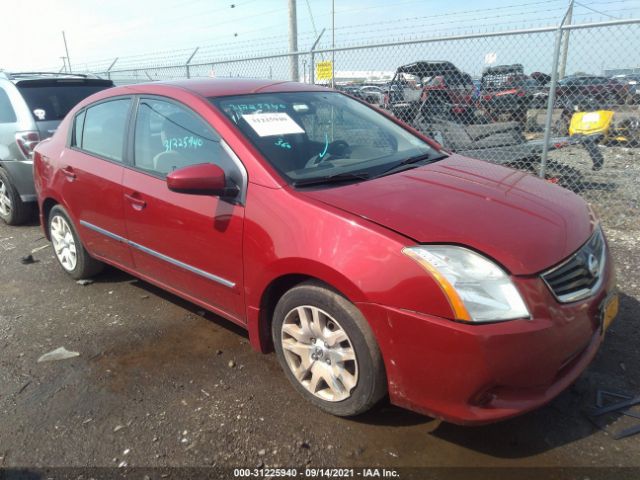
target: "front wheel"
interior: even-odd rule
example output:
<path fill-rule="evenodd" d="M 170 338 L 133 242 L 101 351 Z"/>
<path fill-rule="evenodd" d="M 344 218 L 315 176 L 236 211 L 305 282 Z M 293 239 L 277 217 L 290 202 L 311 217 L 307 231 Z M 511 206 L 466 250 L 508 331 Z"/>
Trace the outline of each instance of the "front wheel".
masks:
<path fill-rule="evenodd" d="M 285 293 L 276 306 L 272 326 L 272 333 L 277 357 L 285 373 L 298 392 L 309 401 L 326 412 L 340 416 L 351 416 L 365 412 L 378 402 L 386 393 L 386 377 L 381 354 L 370 327 L 357 308 L 341 295 L 321 285 L 309 282 L 297 286 Z"/>
<path fill-rule="evenodd" d="M 82 244 L 78 235 L 65 209 L 59 205 L 55 205 L 51 210 L 48 221 L 48 228 L 52 244 L 56 258 L 61 266 L 72 278 L 77 279 L 88 278 L 97 274 L 103 269 L 104 264 L 95 259 L 90 256 Z"/>

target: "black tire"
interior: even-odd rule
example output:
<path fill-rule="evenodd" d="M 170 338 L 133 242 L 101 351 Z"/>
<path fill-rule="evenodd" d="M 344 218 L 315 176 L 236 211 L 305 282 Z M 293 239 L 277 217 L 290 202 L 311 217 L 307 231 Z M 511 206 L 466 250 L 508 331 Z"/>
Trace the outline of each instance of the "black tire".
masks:
<path fill-rule="evenodd" d="M 13 185 L 7 173 L 4 169 L 0 168 L 0 191 L 4 187 L 4 193 L 11 203 L 10 207 L 7 207 L 8 211 L 3 214 L 2 209 L 0 209 L 0 217 L 6 224 L 14 226 L 22 224 L 29 220 L 33 212 L 32 206 L 27 203 L 22 202 L 19 194 Z"/>
<path fill-rule="evenodd" d="M 48 217 L 48 224 L 47 226 L 50 237 L 53 243 L 52 226 L 56 217 L 60 217 L 68 225 L 76 250 L 76 262 L 74 268 L 70 269 L 65 266 L 58 255 L 54 246 L 54 254 L 58 262 L 65 272 L 75 279 L 80 279 L 89 278 L 101 272 L 104 268 L 104 264 L 90 256 L 83 245 L 75 227 L 70 219 L 69 215 L 63 207 L 59 205 L 55 205 L 51 210 Z"/>
<path fill-rule="evenodd" d="M 387 391 L 387 383 L 383 360 L 380 351 L 370 327 L 358 309 L 342 295 L 316 282 L 305 282 L 291 289 L 282 296 L 275 309 L 272 325 L 272 336 L 277 356 L 283 371 L 296 390 L 307 400 L 324 411 L 337 416 L 354 416 L 367 411 L 385 396 Z M 284 354 L 282 343 L 282 330 L 286 315 L 301 306 L 316 307 L 330 315 L 346 334 L 355 354 L 358 375 L 356 384 L 350 391 L 348 398 L 337 401 L 324 400 L 313 394 L 296 378 L 288 364 Z M 344 342 L 338 345 L 343 346 Z"/>

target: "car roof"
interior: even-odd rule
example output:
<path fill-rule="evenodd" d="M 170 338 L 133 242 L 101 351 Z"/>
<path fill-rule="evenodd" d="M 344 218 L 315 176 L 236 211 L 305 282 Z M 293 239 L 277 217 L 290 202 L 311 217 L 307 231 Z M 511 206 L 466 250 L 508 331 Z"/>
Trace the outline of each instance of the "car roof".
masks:
<path fill-rule="evenodd" d="M 16 72 L 2 71 L 2 75 L 7 79 L 15 83 L 19 83 L 25 81 L 41 81 L 50 80 L 54 81 L 61 80 L 85 80 L 90 81 L 95 80 L 108 81 L 96 75 L 92 74 L 67 73 L 59 72 Z"/>
<path fill-rule="evenodd" d="M 608 79 L 608 77 L 601 76 L 595 75 L 570 75 L 566 77 L 562 80 L 567 79 Z"/>
<path fill-rule="evenodd" d="M 512 64 L 510 65 L 499 65 L 491 67 L 487 67 L 483 72 L 483 76 L 486 75 L 509 74 L 509 73 L 524 74 L 524 69 L 522 64 Z"/>
<path fill-rule="evenodd" d="M 140 95 L 180 96 L 186 93 L 208 98 L 255 94 L 260 93 L 270 93 L 308 91 L 324 92 L 333 91 L 324 87 L 295 82 L 251 79 L 241 79 L 227 78 L 223 79 L 202 78 L 198 79 L 191 79 L 168 81 L 156 81 L 122 85 L 109 88 L 93 94 L 82 101 L 75 108 L 79 110 L 92 103 L 119 96 Z"/>
<path fill-rule="evenodd" d="M 459 70 L 453 63 L 446 61 L 420 61 L 398 67 L 395 73 L 405 73 L 417 76 L 426 76 L 441 75 L 444 73 L 450 73 L 459 72 Z"/>
<path fill-rule="evenodd" d="M 134 85 L 136 90 L 144 89 L 148 85 L 160 85 L 185 89 L 205 97 L 215 97 L 264 93 L 307 91 L 321 91 L 325 92 L 329 89 L 323 87 L 289 81 L 279 81 L 255 79 L 222 78 L 218 79 L 214 78 L 201 78 L 199 79 L 194 79 L 154 82 Z"/>

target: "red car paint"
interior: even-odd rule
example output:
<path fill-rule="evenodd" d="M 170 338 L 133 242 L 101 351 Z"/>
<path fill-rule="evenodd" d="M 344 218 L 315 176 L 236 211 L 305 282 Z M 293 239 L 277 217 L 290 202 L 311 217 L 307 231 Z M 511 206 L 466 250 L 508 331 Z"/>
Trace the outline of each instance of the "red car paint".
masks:
<path fill-rule="evenodd" d="M 521 172 L 456 155 L 426 166 L 353 185 L 298 191 L 287 184 L 225 116 L 213 107 L 206 97 L 282 91 L 327 91 L 321 88 L 287 82 L 232 80 L 203 80 L 119 87 L 99 93 L 80 103 L 62 123 L 53 137 L 37 146 L 34 165 L 42 226 L 52 205 L 60 203 L 68 210 L 86 248 L 93 256 L 174 293 L 247 328 L 252 346 L 262 352 L 270 351 L 269 308 L 285 288 L 312 277 L 337 289 L 359 308 L 371 326 L 384 357 L 391 403 L 458 423 L 479 424 L 511 417 L 545 404 L 577 378 L 592 359 L 603 337 L 598 326 L 600 304 L 614 288 L 613 265 L 608 257 L 601 288 L 586 300 L 560 305 L 538 274 L 564 260 L 585 243 L 596 227 L 585 202 L 572 193 Z M 166 181 L 67 147 L 73 114 L 85 106 L 110 96 L 152 94 L 171 98 L 194 110 L 217 130 L 242 162 L 249 176 L 245 203 L 233 204 L 211 195 L 189 195 L 168 190 Z M 415 262 L 402 253 L 402 248 L 420 243 L 455 243 L 481 252 L 504 266 L 525 300 L 533 318 L 478 325 L 452 321 L 453 312 L 438 283 Z M 83 226 L 81 219 L 182 262 L 227 279 L 231 285 L 215 283 Z"/>

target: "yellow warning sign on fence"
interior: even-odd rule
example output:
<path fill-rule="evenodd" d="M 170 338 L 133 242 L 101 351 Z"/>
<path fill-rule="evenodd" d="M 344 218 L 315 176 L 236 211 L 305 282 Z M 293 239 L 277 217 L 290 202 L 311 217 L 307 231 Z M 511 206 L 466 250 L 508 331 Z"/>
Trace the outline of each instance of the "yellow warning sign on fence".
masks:
<path fill-rule="evenodd" d="M 320 80 L 331 80 L 333 76 L 333 70 L 331 61 L 324 61 L 316 63 L 317 79 Z"/>

